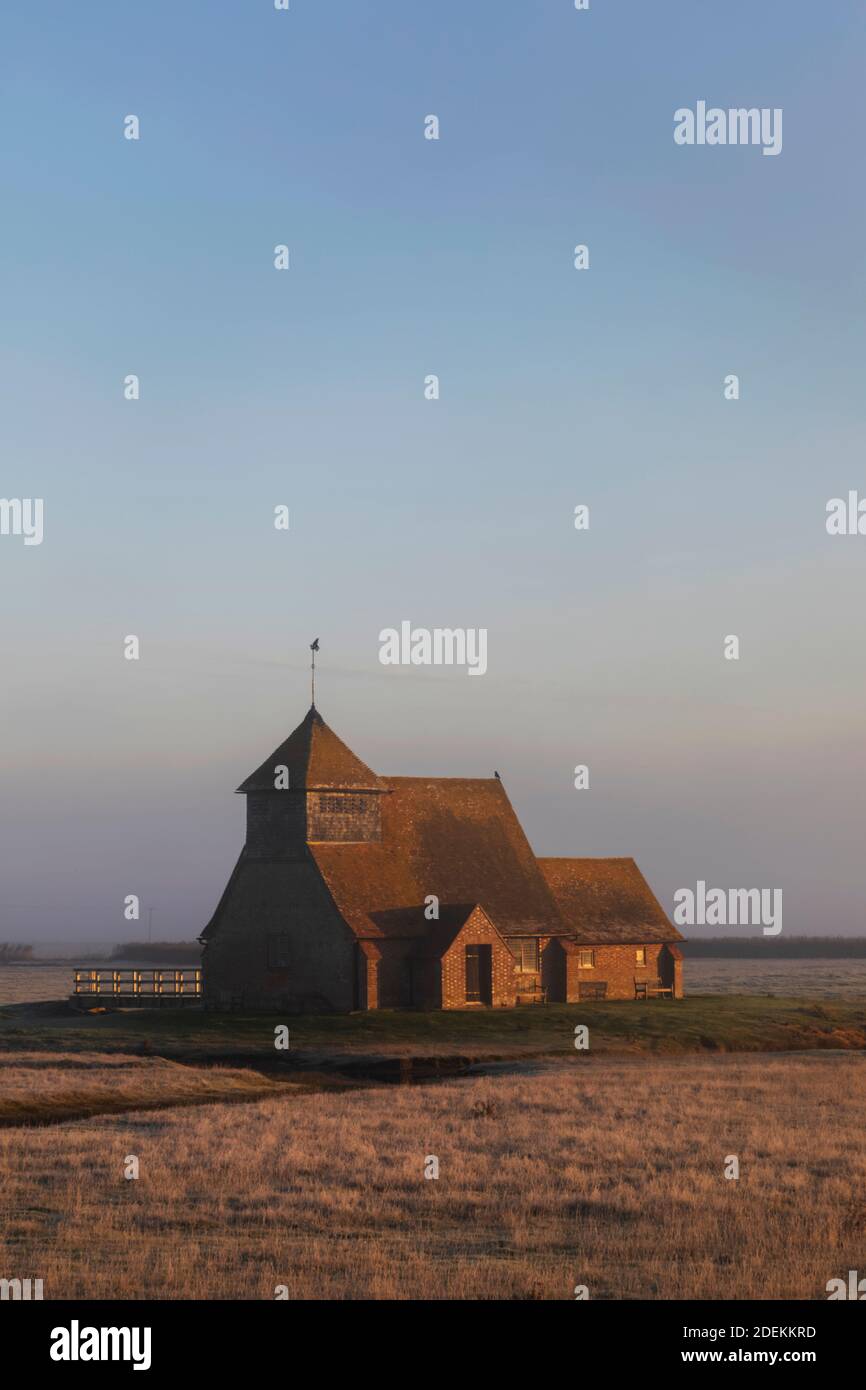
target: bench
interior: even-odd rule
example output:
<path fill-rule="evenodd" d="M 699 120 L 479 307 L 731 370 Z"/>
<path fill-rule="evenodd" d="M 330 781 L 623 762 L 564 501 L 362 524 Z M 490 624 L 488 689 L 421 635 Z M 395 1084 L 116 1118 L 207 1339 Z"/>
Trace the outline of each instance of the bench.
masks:
<path fill-rule="evenodd" d="M 548 987 L 534 981 L 523 983 L 517 982 L 516 989 L 516 1002 L 542 1003 L 546 1004 L 548 1000 Z"/>
<path fill-rule="evenodd" d="M 635 979 L 635 999 L 645 999 L 657 997 L 673 997 L 673 987 L 664 985 L 660 980 Z"/>

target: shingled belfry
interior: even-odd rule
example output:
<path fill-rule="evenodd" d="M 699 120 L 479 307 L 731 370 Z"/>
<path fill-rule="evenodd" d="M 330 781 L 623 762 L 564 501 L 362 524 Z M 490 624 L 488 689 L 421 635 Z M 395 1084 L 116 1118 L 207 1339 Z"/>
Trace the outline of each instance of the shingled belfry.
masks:
<path fill-rule="evenodd" d="M 205 1003 L 211 1008 L 277 1009 L 298 1012 L 387 1008 L 469 1008 L 601 998 L 630 999 L 682 995 L 681 940 L 632 859 L 536 859 L 499 778 L 471 779 L 378 776 L 344 744 L 312 705 L 299 727 L 237 788 L 247 798 L 246 842 L 214 914 L 202 935 Z"/>

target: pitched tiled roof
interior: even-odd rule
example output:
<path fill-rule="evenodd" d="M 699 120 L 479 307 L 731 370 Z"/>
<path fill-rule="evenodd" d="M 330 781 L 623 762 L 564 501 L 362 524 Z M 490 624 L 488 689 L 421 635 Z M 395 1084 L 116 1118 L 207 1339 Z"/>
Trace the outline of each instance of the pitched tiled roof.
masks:
<path fill-rule="evenodd" d="M 380 842 L 308 842 L 308 849 L 344 921 L 359 939 L 418 938 L 425 952 L 444 949 L 479 905 L 502 937 L 537 935 L 571 938 L 583 944 L 673 942 L 684 939 L 670 922 L 632 859 L 536 859 L 499 779 L 377 777 L 330 729 L 312 706 L 301 724 L 239 788 L 240 792 L 274 791 L 274 766 L 288 767 L 290 789 L 361 790 L 381 793 L 382 837 Z M 251 861 L 244 850 L 204 938 L 212 933 L 232 885 L 239 888 L 247 873 L 276 889 L 282 878 L 275 865 L 267 876 L 262 860 Z M 439 922 L 425 917 L 425 900 L 434 894 L 439 901 Z"/>
<path fill-rule="evenodd" d="M 428 923 L 430 929 L 422 945 L 418 948 L 422 954 L 438 959 L 447 951 L 468 921 L 476 912 L 480 913 L 479 923 L 487 916 L 477 904 L 453 904 L 440 909 L 439 920 Z M 495 928 L 490 924 L 495 934 Z"/>
<path fill-rule="evenodd" d="M 482 779 L 382 777 L 382 843 L 311 843 L 309 848 L 342 916 L 359 937 L 427 936 L 432 924 L 424 916 L 425 897 L 436 895 L 441 905 L 480 904 L 502 936 L 535 934 L 562 935 L 566 931 L 553 898 L 500 780 Z"/>
<path fill-rule="evenodd" d="M 289 789 L 378 789 L 381 780 L 331 731 L 315 707 L 311 707 L 302 722 L 259 768 L 246 779 L 237 790 L 243 793 L 275 790 L 275 766 L 287 766 L 289 775 Z"/>
<path fill-rule="evenodd" d="M 583 944 L 674 942 L 684 939 L 668 918 L 633 859 L 629 858 L 540 858 L 538 864 L 557 901 L 561 915 L 575 939 Z"/>

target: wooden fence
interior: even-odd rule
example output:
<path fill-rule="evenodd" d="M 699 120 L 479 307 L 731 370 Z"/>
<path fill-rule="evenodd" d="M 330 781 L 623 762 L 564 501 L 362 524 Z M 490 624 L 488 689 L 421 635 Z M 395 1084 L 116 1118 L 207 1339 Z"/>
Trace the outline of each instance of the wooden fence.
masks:
<path fill-rule="evenodd" d="M 143 1004 L 165 1000 L 176 1002 L 200 1000 L 202 996 L 202 972 L 200 967 L 185 968 L 113 969 L 92 969 L 76 968 L 73 973 L 72 999 L 93 1002 L 110 1001 Z"/>

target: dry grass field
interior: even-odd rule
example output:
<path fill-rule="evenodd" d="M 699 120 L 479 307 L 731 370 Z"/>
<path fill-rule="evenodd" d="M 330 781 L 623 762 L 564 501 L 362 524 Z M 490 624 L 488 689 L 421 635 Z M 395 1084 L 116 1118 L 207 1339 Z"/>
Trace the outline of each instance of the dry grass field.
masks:
<path fill-rule="evenodd" d="M 521 1070 L 427 1085 L 313 1093 L 299 1089 L 249 1104 L 221 1104 L 0 1130 L 0 1276 L 44 1279 L 45 1298 L 273 1298 L 278 1284 L 293 1298 L 570 1299 L 576 1284 L 587 1284 L 592 1298 L 824 1298 L 827 1279 L 866 1265 L 866 1066 L 862 1055 L 824 1053 L 790 1056 L 588 1057 L 523 1064 Z M 173 1084 L 162 1063 L 104 1057 L 42 1058 L 45 1071 L 7 1053 L 0 1089 L 8 1097 L 35 1088 L 134 1087 Z M 214 1073 L 181 1068 L 185 1087 L 214 1082 Z M 132 1153 L 140 1159 L 140 1179 L 124 1180 L 124 1159 Z M 439 1157 L 439 1179 L 424 1179 L 425 1156 Z M 739 1156 L 740 1178 L 724 1179 L 725 1158 Z"/>
<path fill-rule="evenodd" d="M 0 1054 L 0 1127 L 19 1124 L 50 1123 L 94 1115 L 217 1101 L 247 1100 L 287 1090 L 287 1083 L 273 1082 L 258 1073 L 225 1067 L 193 1068 L 160 1058 L 141 1058 L 119 1054 L 80 1054 L 67 1056 L 36 1053 Z"/>

